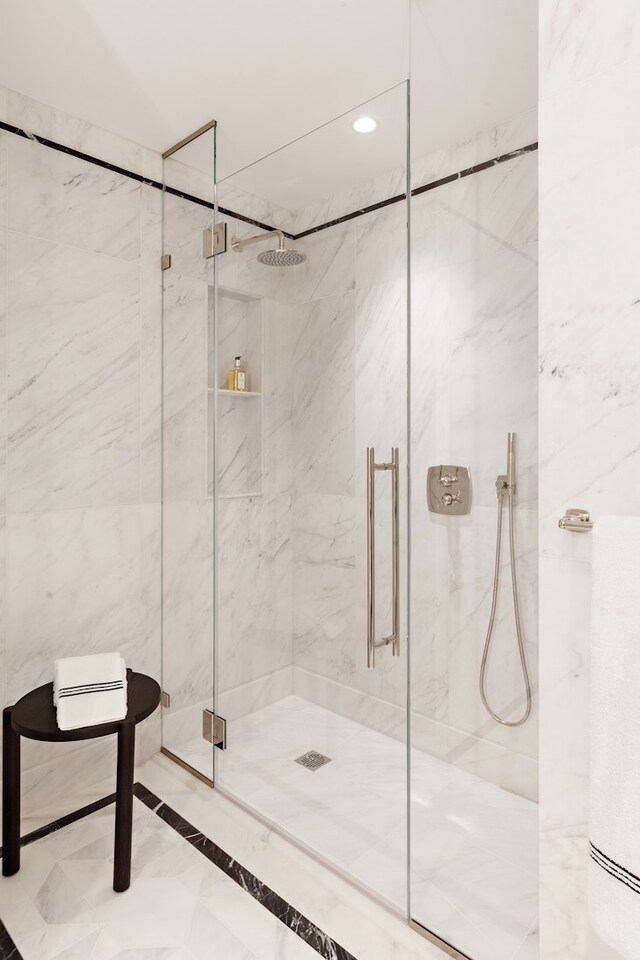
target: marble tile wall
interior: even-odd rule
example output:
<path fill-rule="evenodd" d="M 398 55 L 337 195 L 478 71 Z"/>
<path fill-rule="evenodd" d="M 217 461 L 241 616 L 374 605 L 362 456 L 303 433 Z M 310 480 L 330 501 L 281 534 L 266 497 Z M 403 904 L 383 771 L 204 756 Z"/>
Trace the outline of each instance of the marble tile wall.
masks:
<path fill-rule="evenodd" d="M 637 440 L 640 409 L 637 320 L 640 300 L 638 273 L 640 186 L 635 173 L 640 155 L 640 129 L 637 122 L 637 104 L 640 93 L 640 37 L 637 5 L 627 0 L 606 9 L 597 4 L 577 4 L 563 0 L 542 0 L 540 7 L 540 254 L 540 455 L 541 735 L 541 956 L 547 960 L 609 960 L 615 956 L 590 929 L 586 902 L 588 753 L 589 622 L 591 590 L 591 539 L 558 531 L 557 520 L 568 506 L 589 508 L 596 524 L 603 514 L 637 515 L 639 509 L 640 447 Z"/>
<path fill-rule="evenodd" d="M 133 668 L 160 676 L 159 587 L 159 479 L 158 475 L 160 284 L 158 267 L 161 194 L 133 180 L 11 134 L 0 135 L 0 414 L 2 585 L 0 657 L 0 694 L 4 705 L 51 678 L 54 658 L 117 648 Z M 0 92 L 2 119 L 139 172 L 158 176 L 156 155 L 3 88 Z M 22 746 L 26 810 L 46 797 L 61 796 L 74 781 L 100 779 L 112 770 L 114 746 L 111 742 L 49 746 L 28 741 Z M 137 743 L 141 760 L 159 748 L 159 717 L 148 721 Z"/>
<path fill-rule="evenodd" d="M 506 468 L 506 433 L 518 432 L 519 493 L 516 520 L 520 587 L 528 655 L 535 687 L 537 678 L 537 159 L 535 152 L 415 198 L 412 205 L 412 602 L 414 737 L 423 748 L 531 798 L 537 794 L 537 709 L 526 727 L 507 731 L 486 717 L 478 695 L 478 672 L 489 613 L 496 525 L 495 477 Z M 366 536 L 365 447 L 374 444 L 381 459 L 392 445 L 407 448 L 405 409 L 406 345 L 406 255 L 405 210 L 399 204 L 301 240 L 309 260 L 296 271 L 297 326 L 294 356 L 294 689 L 389 732 L 404 737 L 405 664 L 380 655 L 376 671 L 367 671 L 365 658 Z M 492 699 L 503 708 L 520 698 L 522 685 L 508 589 L 509 569 L 505 556 L 489 689 Z M 458 462 L 472 468 L 475 504 L 469 518 L 439 518 L 425 511 L 424 483 L 428 464 Z M 379 479 L 377 609 L 380 628 L 389 620 L 388 486 Z M 529 119 L 522 118 L 447 152 L 449 162 L 485 159 L 480 150 L 515 144 L 515 138 L 531 132 Z M 438 158 L 421 162 L 424 170 L 437 169 Z"/>
<path fill-rule="evenodd" d="M 418 198 L 413 203 L 412 300 L 412 403 L 414 476 L 412 594 L 414 601 L 413 658 L 417 710 L 459 732 L 457 747 L 471 764 L 477 741 L 464 742 L 464 733 L 503 748 L 506 768 L 512 763 L 530 770 L 519 791 L 535 797 L 535 760 L 537 756 L 537 709 L 523 728 L 507 729 L 490 721 L 477 694 L 480 662 L 489 617 L 497 519 L 495 476 L 505 472 L 507 431 L 517 432 L 518 492 L 515 520 L 520 595 L 528 658 L 535 689 L 537 668 L 537 283 L 536 153 L 530 153 Z M 488 696 L 499 712 L 521 704 L 523 687 L 514 628 L 505 537 L 498 608 L 488 680 Z M 474 500 L 470 516 L 453 520 L 426 513 L 424 502 L 424 480 L 429 463 L 456 463 L 471 467 Z M 507 768 L 498 780 L 513 789 L 515 779 Z M 429 643 L 418 642 L 423 635 L 431 638 Z"/>

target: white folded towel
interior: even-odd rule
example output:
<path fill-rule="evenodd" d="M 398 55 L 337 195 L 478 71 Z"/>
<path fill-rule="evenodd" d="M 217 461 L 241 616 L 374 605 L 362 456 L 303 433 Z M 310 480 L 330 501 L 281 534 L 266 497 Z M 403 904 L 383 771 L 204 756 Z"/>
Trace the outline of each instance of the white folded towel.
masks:
<path fill-rule="evenodd" d="M 594 927 L 603 939 L 628 960 L 640 960 L 640 516 L 610 517 L 599 517 L 594 527 L 591 647 L 590 792 L 589 834 L 591 859 L 589 865 L 589 905 Z"/>
<path fill-rule="evenodd" d="M 57 712 L 57 722 L 60 730 L 70 730 L 124 719 L 127 713 L 127 692 L 126 665 L 118 652 L 60 659 L 55 661 L 53 689 L 54 702 Z"/>

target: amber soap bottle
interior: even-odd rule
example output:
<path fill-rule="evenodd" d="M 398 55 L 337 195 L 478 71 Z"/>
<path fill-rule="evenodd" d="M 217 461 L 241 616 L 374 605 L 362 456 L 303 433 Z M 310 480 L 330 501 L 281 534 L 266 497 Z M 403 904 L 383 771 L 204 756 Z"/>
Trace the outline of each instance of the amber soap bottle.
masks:
<path fill-rule="evenodd" d="M 234 362 L 234 366 L 229 370 L 228 379 L 228 389 L 241 392 L 245 392 L 249 390 L 248 381 L 248 377 L 246 365 L 240 356 L 236 356 Z"/>

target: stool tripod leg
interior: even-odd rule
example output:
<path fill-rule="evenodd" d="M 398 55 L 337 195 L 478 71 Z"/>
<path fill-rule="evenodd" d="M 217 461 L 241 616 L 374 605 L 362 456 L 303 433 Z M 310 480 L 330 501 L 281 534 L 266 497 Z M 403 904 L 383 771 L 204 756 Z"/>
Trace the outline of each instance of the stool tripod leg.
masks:
<path fill-rule="evenodd" d="M 113 888 L 117 892 L 122 892 L 128 889 L 130 884 L 131 861 L 133 804 L 134 763 L 135 755 L 135 723 L 124 722 L 119 725 L 117 738 L 118 744 L 115 827 L 114 868 Z"/>
<path fill-rule="evenodd" d="M 3 782 L 2 845 L 3 849 L 2 872 L 4 876 L 11 876 L 18 872 L 20 865 L 20 738 L 11 725 L 11 707 L 3 710 Z"/>

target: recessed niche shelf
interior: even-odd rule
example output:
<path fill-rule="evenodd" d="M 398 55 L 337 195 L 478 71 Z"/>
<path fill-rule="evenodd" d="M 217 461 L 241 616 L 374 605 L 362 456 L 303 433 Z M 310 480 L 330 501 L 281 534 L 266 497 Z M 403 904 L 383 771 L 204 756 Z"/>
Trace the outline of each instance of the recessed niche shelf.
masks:
<path fill-rule="evenodd" d="M 251 498 L 261 496 L 263 491 L 264 345 L 264 299 L 234 289 L 219 287 L 214 311 L 210 309 L 207 375 L 209 465 L 208 494 L 213 494 L 213 452 L 211 445 L 215 436 L 216 448 L 215 453 L 217 498 L 222 499 Z M 240 391 L 226 389 L 228 373 L 238 355 L 246 362 L 250 390 Z"/>
<path fill-rule="evenodd" d="M 236 398 L 254 398 L 263 396 L 261 392 L 232 390 L 224 388 L 217 388 L 217 393 L 220 395 Z M 208 388 L 210 392 L 213 392 L 216 388 Z"/>

